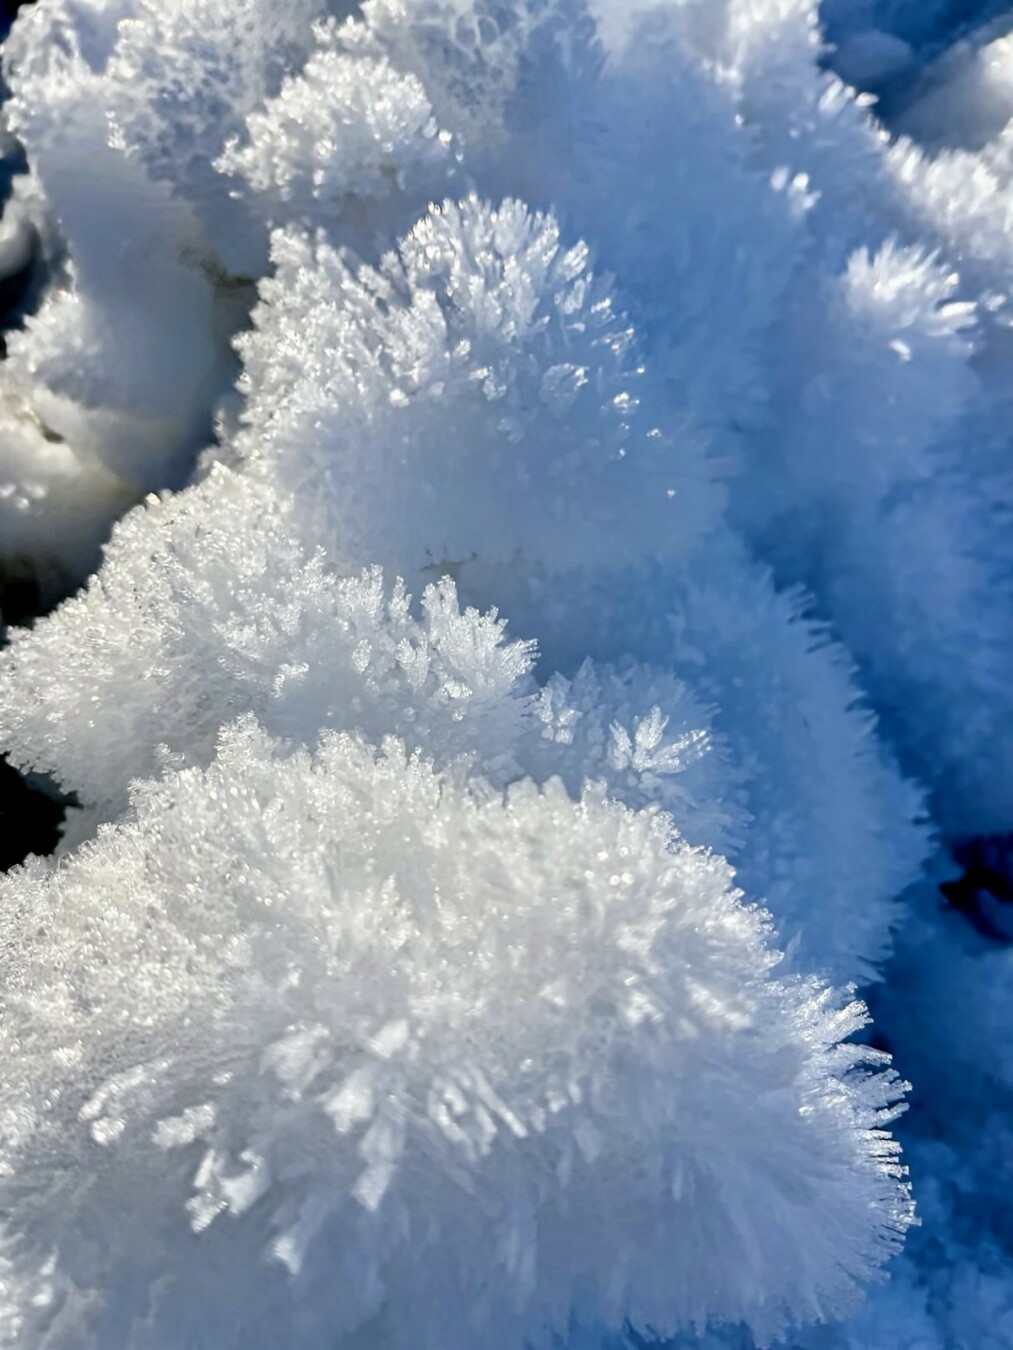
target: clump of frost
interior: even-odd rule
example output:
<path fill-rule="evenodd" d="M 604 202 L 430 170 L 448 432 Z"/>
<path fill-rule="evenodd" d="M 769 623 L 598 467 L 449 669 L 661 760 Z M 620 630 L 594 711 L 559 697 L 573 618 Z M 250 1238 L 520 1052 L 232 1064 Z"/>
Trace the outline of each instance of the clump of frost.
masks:
<path fill-rule="evenodd" d="M 69 580 L 76 583 L 94 567 L 95 548 L 134 492 L 182 484 L 211 432 L 214 408 L 235 374 L 228 341 L 249 310 L 253 280 L 267 268 L 267 231 L 261 219 L 234 200 L 213 164 L 228 139 L 310 51 L 313 20 L 345 8 L 307 0 L 286 4 L 233 6 L 213 0 L 116 0 L 112 3 L 42 0 L 23 11 L 4 46 L 5 71 L 12 93 L 4 115 L 30 156 L 33 189 L 7 208 L 7 253 L 16 262 L 33 230 L 44 235 L 51 276 L 39 312 L 10 343 L 10 372 L 29 422 L 41 425 L 48 440 L 65 444 L 63 476 L 80 480 L 78 535 L 91 546 L 55 547 Z M 24 517 L 14 537 L 0 541 L 0 565 L 33 564 L 40 591 L 48 590 L 54 547 L 47 537 L 59 511 L 35 509 Z M 22 498 L 51 474 L 44 461 L 33 474 L 13 454 L 0 462 Z M 125 486 L 106 492 L 92 470 L 97 460 Z"/>
<path fill-rule="evenodd" d="M 716 515 L 721 500 L 694 436 L 671 435 L 652 421 L 651 386 L 629 325 L 591 269 L 585 245 L 564 246 L 556 221 L 510 200 L 496 209 L 471 198 L 430 210 L 378 269 L 350 261 L 324 239 L 289 229 L 274 238 L 275 273 L 263 283 L 253 331 L 240 336 L 247 428 L 233 451 L 240 461 L 262 463 L 279 491 L 297 495 L 308 536 L 356 563 L 373 559 L 415 578 L 503 571 L 508 586 L 549 586 L 562 572 L 586 565 L 611 569 L 641 555 L 682 553 Z"/>
<path fill-rule="evenodd" d="M 650 334 L 658 363 L 686 406 L 711 427 L 725 424 L 730 403 L 743 424 L 762 400 L 754 351 L 792 264 L 795 233 L 784 199 L 798 196 L 793 189 L 772 191 L 767 177 L 749 166 L 750 141 L 735 124 L 735 110 L 683 38 L 681 10 L 655 6 L 623 13 L 577 0 L 523 0 L 462 6 L 454 0 L 367 0 L 358 19 L 318 29 L 319 52 L 292 83 L 289 98 L 325 117 L 356 126 L 354 142 L 366 142 L 371 176 L 390 155 L 357 110 L 374 69 L 401 71 L 408 89 L 422 88 L 453 154 L 454 185 L 497 201 L 514 196 L 558 216 L 569 233 L 592 240 L 601 263 L 622 275 L 625 295 L 635 305 L 637 326 Z M 267 149 L 278 163 L 309 169 L 300 131 L 285 117 L 285 98 L 269 105 Z M 320 225 L 338 243 L 348 238 L 349 215 L 298 208 L 299 197 L 275 212 L 276 223 Z M 377 215 L 366 192 L 366 218 L 390 234 L 391 214 Z M 312 75 L 317 63 L 342 73 L 325 87 Z M 255 147 L 265 119 L 256 117 L 249 130 Z M 443 177 L 433 174 L 430 197 L 439 197 Z M 607 40 L 617 18 L 625 40 Z"/>
<path fill-rule="evenodd" d="M 843 1312 L 910 1218 L 884 1125 L 897 1087 L 840 1042 L 861 1016 L 785 970 L 873 979 L 926 851 L 919 793 L 895 769 L 893 753 L 926 780 L 943 831 L 1010 828 L 1009 292 L 1010 44 L 977 36 L 916 75 L 955 7 L 893 0 L 824 0 L 841 45 L 827 53 L 815 0 L 381 0 L 234 5 L 224 0 L 41 0 L 22 15 L 6 54 L 16 124 L 45 197 L 11 214 L 0 261 L 42 231 L 53 279 L 40 311 L 11 341 L 0 430 L 0 558 L 11 571 L 26 557 L 53 594 L 90 568 L 108 522 L 146 489 L 182 486 L 219 413 L 203 481 L 128 515 L 87 591 L 13 642 L 0 663 L 0 748 L 79 795 L 59 865 L 36 864 L 4 882 L 4 1243 L 0 1341 L 58 1348 L 540 1346 L 579 1324 L 581 1350 L 625 1326 L 695 1344 L 705 1321 L 742 1321 L 759 1337 Z M 1008 1170 L 1005 950 L 954 932 L 919 890 L 880 1004 L 887 1040 L 928 1085 L 911 1139 L 932 1229 L 855 1323 L 791 1335 L 806 1350 L 987 1346 L 1008 1329 L 1008 1227 L 989 1190 Z M 747 897 L 768 903 L 789 956 L 777 981 L 759 913 L 737 907 L 726 864 L 689 844 L 726 854 Z M 236 398 L 229 342 L 259 295 Z M 881 91 L 892 138 L 842 79 Z M 753 1346 L 746 1326 L 698 1343 Z"/>
<path fill-rule="evenodd" d="M 540 782 L 556 774 L 575 797 L 587 780 L 604 782 L 612 795 L 634 809 L 659 804 L 671 816 L 685 839 L 727 855 L 741 849 L 750 819 L 744 804 L 746 774 L 736 753 L 714 729 L 715 710 L 702 705 L 689 686 L 668 669 L 638 663 L 628 658 L 612 665 L 585 660 L 571 680 L 555 673 L 536 694 L 533 711 L 535 734 L 525 743 L 525 769 Z"/>
<path fill-rule="evenodd" d="M 741 440 L 745 473 L 732 481 L 733 515 L 757 548 L 775 564 L 779 583 L 811 586 L 819 609 L 857 656 L 871 699 L 887 720 L 907 765 L 929 781 L 939 821 L 949 833 L 1010 827 L 1010 800 L 995 784 L 1009 751 L 1008 586 L 1008 456 L 996 452 L 1009 401 L 1006 310 L 1009 285 L 1008 172 L 1000 138 L 981 149 L 930 152 L 903 138 L 891 144 L 859 99 L 819 65 L 820 37 L 811 0 L 756 5 L 730 0 L 717 6 L 688 4 L 680 9 L 684 37 L 734 101 L 758 169 L 805 186 L 809 205 L 796 215 L 796 257 L 766 337 L 763 370 L 770 402 L 766 424 Z"/>
<path fill-rule="evenodd" d="M 239 339 L 248 399 L 242 430 L 227 454 L 295 505 L 297 530 L 348 568 L 378 560 L 411 584 L 450 572 L 467 604 L 502 608 L 520 633 L 538 640 L 546 666 L 572 676 L 586 657 L 612 666 L 628 656 L 677 674 L 715 714 L 713 725 L 742 769 L 737 804 L 754 819 L 748 839 L 731 854 L 751 894 L 770 903 L 787 942 L 801 937 L 808 960 L 845 978 L 869 974 L 887 949 L 896 896 L 916 877 L 923 851 L 917 799 L 873 741 L 871 719 L 859 709 L 848 660 L 804 614 L 799 595 L 779 596 L 722 519 L 723 491 L 705 433 L 670 397 L 667 384 L 641 356 L 641 341 L 590 269 L 585 249 L 563 247 L 556 222 L 510 201 L 497 209 L 472 198 L 433 209 L 380 268 L 352 263 L 326 240 L 287 230 L 275 236 L 276 275 L 263 284 L 252 331 Z M 825 901 L 815 914 L 809 897 L 819 884 Z"/>
<path fill-rule="evenodd" d="M 450 185 L 455 167 L 451 134 L 439 129 L 424 88 L 416 77 L 396 71 L 385 57 L 352 56 L 328 41 L 322 31 L 321 41 L 299 76 L 287 79 L 277 97 L 247 117 L 245 138 L 232 137 L 215 167 L 248 186 L 250 206 L 274 225 L 293 220 L 332 232 L 348 243 L 354 239 L 367 255 L 412 224 L 428 202 Z"/>
<path fill-rule="evenodd" d="M 939 809 L 948 828 L 1002 828 L 1013 807 L 1002 786 L 1001 764 L 1006 752 L 1003 710 L 1010 673 L 1005 593 L 1013 559 L 1005 539 L 1009 478 L 971 361 L 980 336 L 974 306 L 955 297 L 957 278 L 920 250 L 885 245 L 875 256 L 858 250 L 837 278 L 802 290 L 779 330 L 782 371 L 773 384 L 770 426 L 752 446 L 758 453 L 736 489 L 733 514 L 774 561 L 782 579 L 806 581 L 846 637 L 909 764 L 934 787 Z M 965 472 L 971 449 L 983 476 L 978 483 Z"/>
<path fill-rule="evenodd" d="M 188 205 L 170 195 L 168 186 L 150 181 L 140 164 L 109 143 L 103 84 L 79 55 L 58 53 L 45 77 L 23 78 L 11 106 L 13 123 L 29 148 L 48 203 L 71 247 L 66 278 L 49 289 L 41 308 L 11 348 L 12 370 L 28 384 L 39 419 L 83 458 L 100 457 L 112 471 L 142 489 L 172 481 L 205 432 L 207 387 L 214 379 L 215 296 L 209 279 L 183 259 L 197 244 L 198 226 Z M 129 236 L 110 226 L 109 201 L 132 222 Z"/>
<path fill-rule="evenodd" d="M 342 0 L 290 0 L 283 7 L 258 0 L 237 7 L 217 0 L 118 0 L 112 5 L 72 5 L 63 0 L 41 0 L 15 26 L 6 47 L 14 95 L 12 122 L 44 176 L 51 177 L 61 142 L 70 151 L 78 137 L 72 132 L 61 137 L 53 118 L 53 88 L 59 83 L 77 100 L 97 95 L 110 151 L 136 163 L 146 182 L 163 182 L 194 207 L 204 244 L 233 275 L 259 276 L 266 262 L 264 234 L 231 196 L 214 165 L 227 142 L 243 130 L 246 117 L 279 91 L 285 76 L 302 66 L 313 44 L 313 22 L 329 13 L 343 15 L 350 7 Z"/>
<path fill-rule="evenodd" d="M 1009 273 L 1004 49 L 1001 38 L 969 59 L 971 74 L 938 76 L 966 113 L 977 89 L 988 115 L 958 149 L 887 142 L 871 113 L 825 69 L 815 0 L 697 0 L 617 6 L 608 0 L 369 0 L 350 17 L 350 6 L 305 0 L 240 11 L 220 0 L 40 2 L 15 25 L 9 55 L 13 118 L 68 241 L 70 290 L 49 299 L 18 360 L 27 373 L 33 416 L 83 461 L 97 457 L 135 489 L 180 485 L 230 378 L 227 336 L 245 324 L 252 284 L 267 268 L 267 225 L 280 226 L 291 269 L 311 264 L 300 241 L 320 231 L 351 278 L 323 340 L 377 324 L 392 357 L 437 398 L 442 376 L 420 365 L 409 347 L 425 328 L 407 294 L 416 284 L 403 248 L 375 268 L 385 292 L 371 311 L 352 294 L 363 279 L 348 247 L 374 265 L 428 200 L 473 190 L 498 202 L 507 195 L 554 210 L 567 237 L 589 239 L 602 265 L 620 276 L 624 304 L 650 350 L 653 380 L 710 438 L 704 480 L 746 466 L 735 488 L 736 519 L 769 557 L 780 585 L 803 583 L 857 657 L 873 702 L 892 721 L 906 764 L 928 778 L 947 831 L 1008 824 L 1009 803 L 986 799 L 1006 718 L 1002 652 L 1009 616 L 988 580 L 1009 575 L 1004 516 L 988 508 L 1008 492 L 1007 474 L 993 455 L 967 452 L 985 426 L 994 442 L 1010 401 L 1002 358 Z M 615 493 L 600 461 L 586 492 L 534 474 L 528 545 L 584 557 L 591 524 L 616 543 L 627 496 Z M 541 372 L 538 391 L 513 371 L 518 397 L 495 434 L 510 441 L 531 405 L 557 404 L 557 418 L 575 427 L 588 396 L 582 372 L 603 369 L 586 351 Z M 475 536 L 486 530 L 494 570 L 506 539 L 478 510 L 470 533 L 401 504 L 409 531 L 434 567 L 470 565 Z M 861 259 L 920 258 L 905 264 L 908 318 L 841 314 Z M 670 476 L 687 510 L 667 525 L 659 499 L 636 513 L 648 541 L 659 526 L 672 552 L 713 515 L 702 498 L 696 513 L 688 458 Z M 913 43 L 907 16 L 882 5 L 853 13 L 847 31 Z M 919 567 L 930 539 L 967 584 L 951 582 L 948 603 L 933 610 Z M 955 312 L 980 296 L 973 334 L 947 336 L 930 311 L 945 276 Z M 125 200 L 144 227 L 143 259 L 124 253 L 112 214 Z M 835 490 L 842 445 L 877 468 Z M 386 414 L 373 427 L 351 431 L 356 395 L 346 399 L 351 435 L 365 456 L 383 439 Z M 481 383 L 481 364 L 453 348 L 451 383 L 473 375 L 491 402 L 496 388 Z M 797 529 L 802 512 L 824 524 L 820 558 Z M 472 342 L 445 287 L 447 335 Z M 337 399 L 347 371 L 312 369 Z M 951 656 L 981 633 L 981 658 L 965 664 Z M 367 460 L 378 483 L 398 450 Z M 511 322 L 519 313 L 500 291 L 488 300 Z M 407 572 L 415 559 L 359 556 Z M 659 477 L 679 452 L 656 445 Z M 548 338 L 573 340 L 574 327 L 549 323 Z M 535 465 L 516 461 L 514 489 Z M 623 448 L 614 437 L 603 442 L 605 461 Z M 482 485 L 493 495 L 505 478 L 491 473 Z M 570 467 L 595 462 L 581 446 Z"/>
<path fill-rule="evenodd" d="M 979 502 L 1006 498 L 1007 481 L 989 460 L 974 456 L 961 475 L 950 472 L 956 438 L 964 458 L 976 424 L 963 426 L 980 401 L 969 343 L 951 339 L 968 313 L 967 287 L 995 292 L 1006 247 L 1001 200 L 993 204 L 994 157 L 946 169 L 906 142 L 891 148 L 863 102 L 817 65 L 821 49 L 814 2 L 643 4 L 620 16 L 607 3 L 537 6 L 519 2 L 461 20 L 453 4 L 364 5 L 362 18 L 331 32 L 341 50 L 378 52 L 422 81 L 437 117 L 462 146 L 463 172 L 493 197 L 512 192 L 553 208 L 618 272 L 638 328 L 651 340 L 654 369 L 708 430 L 721 462 L 747 466 L 733 496 L 754 542 L 787 541 L 775 554 L 779 582 L 814 585 L 821 612 L 856 651 L 876 705 L 896 721 L 908 764 L 929 778 L 946 828 L 1000 827 L 1009 809 L 986 796 L 1004 726 L 1002 650 L 1010 616 L 999 603 L 981 608 L 979 577 L 1008 574 L 1005 528 Z M 906 312 L 866 364 L 837 325 L 834 290 L 848 287 L 861 258 L 888 260 L 904 259 Z M 834 492 L 823 547 L 836 589 L 826 584 L 803 546 L 791 550 L 801 512 L 826 520 L 809 472 L 834 485 L 840 471 L 836 440 L 879 447 L 879 462 L 854 495 Z M 973 549 L 975 556 L 959 596 L 932 616 L 920 572 L 903 559 L 942 530 L 955 576 Z M 926 698 L 974 730 L 962 743 L 921 712 Z M 814 455 L 808 433 L 789 468 L 779 448 L 798 421 L 826 447 Z M 874 588 L 882 616 L 863 617 L 870 559 L 877 558 L 888 585 Z M 969 628 L 982 634 L 983 654 L 969 669 L 950 655 L 965 648 Z M 930 490 L 901 491 L 912 479 L 912 454 L 935 479 Z M 950 255 L 932 263 L 951 291 L 944 300 L 925 260 L 936 247 Z M 793 514 L 759 509 L 773 494 L 796 504 Z M 927 640 L 946 655 L 928 669 L 919 656 Z M 837 525 L 857 505 L 859 521 L 838 544 Z M 850 394 L 849 370 L 861 380 L 862 399 Z M 884 330 L 879 316 L 868 337 Z M 900 532 L 910 544 L 891 547 Z"/>
<path fill-rule="evenodd" d="M 161 747 L 185 763 L 207 765 L 222 726 L 249 710 L 271 731 L 311 746 L 327 727 L 359 731 L 376 741 L 391 733 L 444 764 L 481 758 L 486 775 L 517 776 L 516 746 L 530 701 L 531 644 L 505 641 L 503 621 L 459 608 L 451 581 L 428 586 L 417 619 L 402 586 L 386 587 L 379 569 L 342 578 L 320 553 L 302 549 L 277 498 L 255 480 L 218 467 L 196 488 L 162 500 L 154 499 L 117 525 L 100 571 L 85 590 L 32 630 L 13 633 L 6 659 L 11 697 L 5 708 L 5 742 L 15 759 L 51 774 L 102 819 L 113 819 L 125 809 L 130 781 L 156 773 Z M 62 672 L 58 683 L 47 678 L 54 658 Z"/>
<path fill-rule="evenodd" d="M 514 154 L 521 142 L 533 156 L 532 170 L 553 162 L 558 133 L 556 113 L 565 124 L 568 85 L 555 89 L 541 78 L 547 72 L 539 59 L 551 56 L 559 39 L 570 46 L 576 68 L 591 72 L 580 60 L 589 39 L 593 40 L 593 26 L 584 0 L 479 0 L 364 0 L 359 14 L 332 33 L 332 40 L 352 54 L 387 56 L 395 67 L 415 76 L 425 86 L 439 125 L 454 134 L 475 172 L 517 171 L 520 166 Z M 523 90 L 535 98 L 525 113 L 516 96 Z M 540 146 L 534 129 L 539 123 L 548 134 L 545 147 Z"/>
<path fill-rule="evenodd" d="M 65 1346 L 353 1346 L 548 1346 L 575 1312 L 616 1330 L 627 1321 L 664 1332 L 712 1318 L 751 1321 L 760 1336 L 846 1308 L 910 1219 L 893 1145 L 883 1131 L 899 1087 L 872 1050 L 841 1043 L 864 1019 L 815 985 L 776 981 L 762 914 L 738 904 L 725 864 L 678 841 L 664 815 L 629 812 L 591 789 L 575 802 L 558 782 L 499 791 L 443 776 L 392 738 L 379 751 L 351 736 L 329 733 L 313 756 L 272 740 L 249 718 L 224 733 L 214 764 L 135 787 L 132 814 L 61 865 L 34 864 L 2 882 L 4 1107 L 0 1120 L 6 1248 L 2 1314 L 21 1342 Z"/>
<path fill-rule="evenodd" d="M 588 780 L 603 782 L 632 807 L 661 803 L 690 840 L 723 850 L 744 828 L 740 791 L 727 749 L 714 743 L 710 714 L 675 675 L 627 661 L 617 668 L 586 663 L 571 682 L 557 675 L 541 690 L 532 677 L 533 643 L 506 640 L 503 619 L 460 607 L 450 578 L 426 586 L 416 612 L 400 581 L 386 586 L 379 567 L 343 577 L 321 551 L 306 551 L 296 540 L 291 516 L 261 481 L 216 466 L 202 484 L 131 513 L 115 529 L 103 566 L 86 590 L 29 631 L 11 633 L 0 696 L 4 743 L 15 762 L 48 774 L 83 804 L 67 835 L 73 843 L 125 810 L 130 781 L 155 774 L 167 753 L 175 764 L 209 764 L 219 730 L 238 713 L 251 711 L 270 732 L 312 747 L 325 729 L 354 731 L 376 741 L 393 734 L 439 763 L 504 785 L 527 774 L 542 782 L 558 774 L 577 798 Z"/>
<path fill-rule="evenodd" d="M 386 703 L 374 719 L 354 696 L 343 705 L 333 677 L 374 634 L 334 648 L 325 616 L 344 603 L 311 559 L 317 550 L 344 574 L 380 562 L 417 592 L 449 571 L 469 606 L 505 609 L 522 635 L 538 640 L 547 666 L 573 679 L 588 656 L 600 667 L 602 705 L 594 710 L 576 679 L 583 721 L 577 754 L 549 723 L 522 746 L 495 735 L 473 745 L 487 775 L 499 763 L 539 777 L 562 772 L 575 791 L 586 778 L 604 778 L 626 801 L 664 804 L 690 840 L 729 852 L 751 897 L 768 902 L 797 959 L 844 979 L 873 975 L 898 915 L 896 898 L 916 874 L 923 850 L 918 801 L 874 743 L 843 655 L 801 615 L 797 597 L 779 597 L 720 521 L 721 494 L 708 469 L 705 438 L 689 424 L 672 436 L 658 419 L 666 402 L 580 248 L 564 250 L 555 223 L 511 203 L 496 211 L 471 199 L 432 211 L 381 270 L 352 265 L 326 242 L 285 233 L 253 332 L 241 340 L 249 399 L 245 427 L 229 452 L 238 469 L 124 525 L 89 592 L 12 646 L 0 685 L 5 742 L 20 765 L 51 773 L 102 819 L 120 810 L 130 777 L 151 772 L 155 746 L 202 755 L 224 721 L 247 708 L 309 743 L 323 725 L 399 733 L 441 758 L 443 751 L 397 721 Z M 630 670 L 640 705 L 617 722 L 631 748 L 608 738 L 628 694 L 608 671 Z M 243 627 L 273 634 L 252 666 Z M 679 775 L 650 771 L 651 745 L 678 762 Z M 699 762 L 694 736 L 721 753 Z M 131 669 L 131 693 L 114 694 Z"/>

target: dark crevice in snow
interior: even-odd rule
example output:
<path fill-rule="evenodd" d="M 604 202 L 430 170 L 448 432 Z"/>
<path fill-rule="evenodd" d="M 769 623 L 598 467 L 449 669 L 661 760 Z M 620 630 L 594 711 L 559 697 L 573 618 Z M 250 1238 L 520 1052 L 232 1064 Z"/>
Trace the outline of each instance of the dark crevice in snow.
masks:
<path fill-rule="evenodd" d="M 965 869 L 958 879 L 942 883 L 939 888 L 949 903 L 967 919 L 980 934 L 995 941 L 1013 942 L 1013 836 L 1004 835 L 979 838 L 965 842 L 955 850 L 955 861 Z"/>
<path fill-rule="evenodd" d="M 0 278 L 0 358 L 7 356 L 7 346 L 5 333 L 20 325 L 26 314 L 35 309 L 35 301 L 41 289 L 40 282 L 33 259 L 26 268 L 14 274 Z"/>
<path fill-rule="evenodd" d="M 31 854 L 44 855 L 52 852 L 57 846 L 66 804 L 26 779 L 13 768 L 4 758 L 0 758 L 0 870 L 6 871 L 22 862 Z"/>

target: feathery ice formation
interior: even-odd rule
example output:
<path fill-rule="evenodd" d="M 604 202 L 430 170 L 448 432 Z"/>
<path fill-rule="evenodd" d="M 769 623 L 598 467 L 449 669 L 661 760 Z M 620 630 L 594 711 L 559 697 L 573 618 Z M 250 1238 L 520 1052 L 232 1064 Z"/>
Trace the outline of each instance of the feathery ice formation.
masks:
<path fill-rule="evenodd" d="M 57 857 L 30 860 L 1 881 L 0 1345 L 57 1350 L 508 1350 L 615 1345 L 630 1332 L 685 1344 L 949 1348 L 967 1334 L 974 1275 L 988 1281 L 997 1326 L 1013 1307 L 1013 1247 L 998 1218 L 972 1240 L 964 1230 L 988 1194 L 967 1140 L 1000 1157 L 1013 1062 L 994 1047 L 1010 952 L 936 904 L 930 849 L 1013 830 L 1009 436 L 1013 51 L 993 8 L 941 53 L 948 5 L 859 1 L 719 0 L 36 0 L 5 42 L 6 122 L 28 156 L 3 212 L 0 273 L 35 277 L 0 364 L 0 591 L 29 578 L 45 617 L 11 632 L 0 662 L 0 752 L 71 796 Z M 914 1218 L 892 1125 L 905 1090 L 884 1053 L 854 1040 L 868 1018 L 853 989 L 885 979 L 876 996 L 901 1068 L 948 1092 L 925 1042 L 939 1034 L 968 1114 L 958 1131 L 923 1113 L 909 1148 L 951 1247 L 909 1244 L 890 1283 L 852 1314 Z M 951 1023 L 936 1032 L 937 989 L 952 988 Z"/>

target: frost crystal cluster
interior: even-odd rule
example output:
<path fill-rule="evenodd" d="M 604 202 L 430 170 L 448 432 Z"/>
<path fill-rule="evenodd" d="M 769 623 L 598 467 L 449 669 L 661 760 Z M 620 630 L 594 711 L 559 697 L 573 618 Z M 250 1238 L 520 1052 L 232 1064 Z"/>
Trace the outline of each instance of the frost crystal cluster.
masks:
<path fill-rule="evenodd" d="M 668 1338 L 672 1347 L 789 1344 L 800 1350 L 999 1350 L 973 1320 L 1013 1332 L 1013 1241 L 990 1179 L 1008 1165 L 1013 868 L 1013 554 L 1009 414 L 1013 409 L 1013 13 L 985 2 L 964 26 L 931 0 L 452 0 L 38 0 L 22 9 L 3 48 L 10 178 L 0 235 L 7 355 L 0 365 L 0 602 L 10 622 L 0 660 L 0 753 L 67 805 L 59 849 L 0 878 L 0 1345 L 32 1350 L 603 1350 Z M 905 1141 L 929 1235 L 904 1240 L 914 1216 L 906 1165 L 890 1132 L 906 1091 L 881 1044 L 896 1052 L 921 1107 Z M 855 985 L 870 985 L 880 1041 L 868 1037 Z"/>

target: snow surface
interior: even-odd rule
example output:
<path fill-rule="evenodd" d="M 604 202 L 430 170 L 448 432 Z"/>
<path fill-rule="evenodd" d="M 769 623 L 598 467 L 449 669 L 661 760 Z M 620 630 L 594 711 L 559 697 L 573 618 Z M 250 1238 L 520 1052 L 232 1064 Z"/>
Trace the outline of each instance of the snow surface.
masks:
<path fill-rule="evenodd" d="M 1013 407 L 1013 10 L 981 0 L 363 0 L 40 0 L 22 10 L 4 47 L 7 147 L 25 149 L 0 221 L 0 278 L 20 287 L 0 368 L 0 599 L 28 585 L 40 616 L 0 652 L 0 751 L 68 796 L 61 846 L 0 882 L 0 1345 L 42 1350 L 467 1350 L 789 1345 L 801 1350 L 995 1350 L 1012 1346 L 1013 868 L 1013 549 L 1009 414 Z"/>

